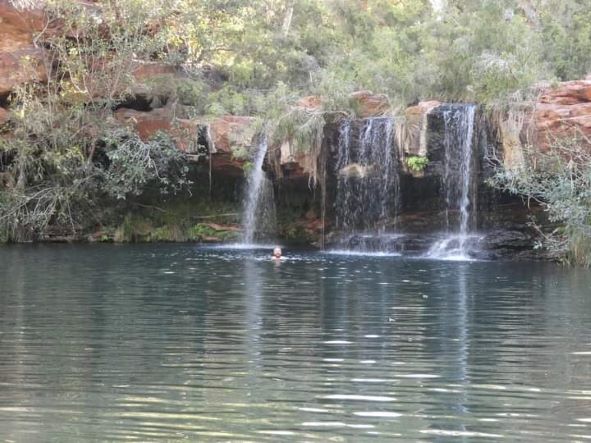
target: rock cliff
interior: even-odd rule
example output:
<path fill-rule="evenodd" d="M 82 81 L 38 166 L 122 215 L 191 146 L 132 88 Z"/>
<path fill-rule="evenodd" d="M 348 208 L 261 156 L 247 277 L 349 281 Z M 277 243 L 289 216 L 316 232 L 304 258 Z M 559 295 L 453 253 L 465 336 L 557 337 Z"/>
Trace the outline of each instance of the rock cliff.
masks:
<path fill-rule="evenodd" d="M 371 176 L 375 166 L 351 163 L 336 171 L 334 163 L 340 120 L 350 119 L 359 132 L 365 119 L 392 118 L 395 129 L 394 150 L 398 166 L 400 199 L 397 228 L 415 235 L 406 247 L 420 249 L 428 234 L 442 229 L 443 194 L 442 187 L 445 127 L 443 117 L 448 105 L 435 100 L 417 103 L 395 116 L 387 96 L 366 91 L 351 93 L 350 102 L 354 117 L 330 114 L 324 129 L 321 154 L 311 149 L 296 151 L 291 140 L 276 140 L 265 168 L 275 180 L 279 207 L 288 208 L 289 217 L 316 240 L 320 233 L 334 226 L 334 194 L 339 175 L 352 179 L 366 179 Z M 489 232 L 485 239 L 492 256 L 517 255 L 532 249 L 533 235 L 527 227 L 528 208 L 518 199 L 491 190 L 485 182 L 493 172 L 491 157 L 510 167 L 517 167 L 528 159 L 524 147 L 529 141 L 534 149 L 545 150 L 558 138 L 565 136 L 579 137 L 581 148 L 591 149 L 591 77 L 583 80 L 560 83 L 542 88 L 535 105 L 522 113 L 516 123 L 506 116 L 493 122 L 482 112 L 478 113 L 474 138 L 477 153 L 474 165 L 476 184 L 477 230 Z M 135 82 L 128 99 L 112 112 L 117 123 L 131 127 L 145 140 L 161 131 L 170 134 L 179 148 L 197 163 L 206 164 L 216 176 L 236 179 L 243 176 L 243 168 L 253 147 L 258 121 L 252 116 L 187 117 L 193 114 L 173 103 L 166 89 L 159 90 L 150 83 L 156 78 L 169 84 L 186 75 L 176 67 L 158 63 L 137 63 L 133 71 Z M 48 50 L 35 37 L 49 25 L 42 10 L 18 10 L 7 0 L 0 0 L 0 134 L 10 132 L 9 98 L 16 88 L 27 83 L 48 81 Z M 320 96 L 303 97 L 295 106 L 309 113 L 323 113 L 323 100 Z M 423 167 L 412 167 L 412 158 L 423 159 Z M 323 182 L 315 183 L 311 180 L 323 175 Z M 363 149 L 353 144 L 351 149 Z M 513 127 L 524 130 L 512 131 Z"/>

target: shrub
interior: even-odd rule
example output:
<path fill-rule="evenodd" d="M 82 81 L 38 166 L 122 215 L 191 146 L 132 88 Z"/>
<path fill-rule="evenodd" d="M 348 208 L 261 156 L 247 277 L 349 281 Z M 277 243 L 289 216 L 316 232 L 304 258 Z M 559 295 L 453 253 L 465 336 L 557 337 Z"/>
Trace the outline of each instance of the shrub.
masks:
<path fill-rule="evenodd" d="M 418 173 L 421 172 L 428 166 L 429 162 L 428 158 L 423 156 L 410 156 L 405 159 L 406 164 L 410 171 Z"/>
<path fill-rule="evenodd" d="M 547 152 L 531 149 L 527 156 L 531 161 L 522 168 L 508 169 L 500 169 L 490 182 L 494 186 L 516 194 L 523 195 L 540 203 L 549 216 L 550 221 L 560 223 L 560 227 L 549 234 L 543 236 L 543 245 L 551 251 L 568 262 L 587 266 L 591 266 L 591 154 L 581 148 L 580 138 L 556 140 Z"/>

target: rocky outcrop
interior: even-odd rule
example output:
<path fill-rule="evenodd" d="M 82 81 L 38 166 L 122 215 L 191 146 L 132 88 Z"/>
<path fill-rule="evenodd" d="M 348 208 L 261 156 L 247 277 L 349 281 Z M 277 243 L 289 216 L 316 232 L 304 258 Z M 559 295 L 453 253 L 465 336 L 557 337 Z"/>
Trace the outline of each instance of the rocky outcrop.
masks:
<path fill-rule="evenodd" d="M 46 81 L 48 76 L 44 62 L 44 50 L 33 45 L 33 34 L 43 29 L 44 23 L 43 11 L 36 9 L 17 10 L 8 0 L 0 0 L 0 96 L 4 96 L 10 93 L 15 87 L 31 81 Z"/>
<path fill-rule="evenodd" d="M 10 1 L 6 0 L 0 0 L 0 52 L 8 52 L 31 47 L 33 40 L 33 34 L 40 31 L 44 28 L 45 22 L 43 11 L 39 9 L 24 9 L 20 10 L 14 7 Z"/>
<path fill-rule="evenodd" d="M 228 115 L 211 119 L 209 124 L 214 147 L 216 153 L 223 153 L 241 155 L 235 151 L 242 150 L 248 152 L 253 145 L 253 139 L 256 134 L 256 130 L 254 126 L 255 120 L 253 117 Z M 203 122 L 207 122 L 207 120 L 199 120 Z"/>
<path fill-rule="evenodd" d="M 296 150 L 290 140 L 284 140 L 279 147 L 278 171 L 275 172 L 284 180 L 299 182 L 308 186 L 310 179 L 314 175 L 317 170 L 318 160 L 311 151 Z"/>
<path fill-rule="evenodd" d="M 388 96 L 384 94 L 375 94 L 370 91 L 364 91 L 353 92 L 350 96 L 350 103 L 358 118 L 367 118 L 385 115 L 391 111 L 391 105 Z"/>
<path fill-rule="evenodd" d="M 591 150 L 591 78 L 579 81 L 566 82 L 543 90 L 532 113 L 504 118 L 496 128 L 502 141 L 486 137 L 486 129 L 477 129 L 479 160 L 474 161 L 473 169 L 478 176 L 473 204 L 480 215 L 474 229 L 489 232 L 482 241 L 493 257 L 525 255 L 530 251 L 535 236 L 526 229 L 530 212 L 518 199 L 496 194 L 485 185 L 487 167 L 483 159 L 487 150 L 499 150 L 506 167 L 519 168 L 526 160 L 521 128 L 532 134 L 535 149 L 546 150 L 555 139 L 564 136 L 580 136 L 582 145 Z M 177 80 L 185 75 L 174 66 L 153 62 L 138 62 L 124 61 L 135 82 L 119 86 L 132 96 L 114 112 L 115 121 L 133 128 L 143 140 L 148 140 L 160 131 L 170 134 L 179 149 L 201 164 L 199 171 L 211 166 L 212 173 L 225 178 L 218 182 L 241 182 L 224 177 L 242 177 L 256 139 L 257 121 L 250 116 L 187 117 L 191 112 L 182 112 L 172 104 Z M 395 151 L 400 182 L 395 183 L 400 205 L 396 228 L 408 234 L 403 247 L 419 252 L 433 242 L 433 233 L 445 229 L 442 205 L 446 197 L 442 185 L 445 150 L 443 141 L 445 104 L 433 100 L 418 103 L 393 119 L 397 143 Z M 275 180 L 279 198 L 291 205 L 288 216 L 299 213 L 300 219 L 293 217 L 293 229 L 311 239 L 316 238 L 336 221 L 330 207 L 334 202 L 335 183 L 340 179 L 374 180 L 379 163 L 366 164 L 355 159 L 337 171 L 334 162 L 334 141 L 339 135 L 338 118 L 343 118 L 344 112 L 331 119 L 327 114 L 323 145 L 296 147 L 294 141 L 286 140 L 269 147 L 270 164 L 264 167 Z M 34 36 L 44 29 L 45 19 L 42 10 L 16 10 L 8 0 L 0 0 L 0 105 L 8 107 L 6 97 L 23 83 L 47 81 L 46 50 L 35 45 Z M 356 117 L 377 123 L 375 117 L 392 116 L 392 108 L 387 96 L 359 90 L 349 96 L 349 103 Z M 326 110 L 324 97 L 307 96 L 294 103 L 294 109 L 316 116 Z M 415 156 L 428 158 L 428 164 L 421 172 L 411 171 L 405 161 Z M 325 179 L 323 192 L 316 192 L 311 179 L 321 176 L 321 170 L 332 176 Z M 92 81 L 92 75 L 110 62 L 102 58 L 88 68 L 88 86 Z M 106 96 L 103 85 L 97 84 L 81 100 Z M 4 108 L 0 107 L 0 128 L 6 135 L 10 113 Z M 320 209 L 320 199 L 329 206 L 326 212 Z M 358 120 L 355 131 L 358 136 L 361 126 Z M 235 188 L 228 192 L 239 195 Z M 367 241 L 362 236 L 356 242 Z"/>
<path fill-rule="evenodd" d="M 173 115 L 170 109 L 166 108 L 157 109 L 147 112 L 143 112 L 131 109 L 122 108 L 115 111 L 115 118 L 119 121 L 128 125 L 136 131 L 142 140 L 146 141 L 155 135 L 159 131 L 170 133 L 172 128 Z"/>
<path fill-rule="evenodd" d="M 372 91 L 362 90 L 354 92 L 349 95 L 349 104 L 354 113 L 357 118 L 367 118 L 384 116 L 392 111 L 392 108 L 388 96 L 384 94 L 374 94 Z M 322 111 L 325 101 L 323 97 L 317 96 L 306 96 L 299 99 L 294 106 L 297 109 L 302 109 L 309 112 Z"/>
<path fill-rule="evenodd" d="M 295 107 L 309 111 L 320 111 L 323 105 L 323 101 L 321 97 L 317 96 L 306 96 L 301 98 L 296 102 Z"/>
<path fill-rule="evenodd" d="M 253 141 L 255 134 L 255 118 L 242 116 L 223 116 L 209 119 L 205 118 L 186 119 L 176 118 L 172 108 L 167 107 L 145 112 L 123 108 L 115 111 L 115 118 L 119 121 L 132 127 L 145 142 L 160 131 L 169 134 L 181 150 L 189 154 L 212 153 L 212 169 L 218 173 L 234 176 L 243 174 L 243 166 L 253 146 Z"/>
<path fill-rule="evenodd" d="M 564 82 L 553 88 L 548 88 L 543 91 L 539 98 L 534 111 L 534 126 L 536 146 L 541 150 L 545 150 L 561 137 L 578 137 L 581 146 L 591 149 L 591 76 L 585 80 Z"/>
<path fill-rule="evenodd" d="M 211 157 L 212 161 L 212 169 L 221 174 L 233 176 L 242 176 L 244 173 L 244 162 L 248 159 L 248 155 L 253 147 L 253 141 L 256 134 L 256 130 L 254 125 L 255 119 L 251 117 L 239 116 L 222 116 L 208 121 L 201 121 L 201 124 L 206 124 L 212 141 L 210 152 L 214 153 Z"/>
<path fill-rule="evenodd" d="M 416 105 L 407 108 L 404 113 L 404 124 L 402 128 L 403 134 L 400 134 L 400 143 L 404 150 L 405 154 L 423 157 L 427 155 L 427 116 L 431 111 L 441 105 L 441 102 L 433 100 L 429 101 L 420 102 Z"/>

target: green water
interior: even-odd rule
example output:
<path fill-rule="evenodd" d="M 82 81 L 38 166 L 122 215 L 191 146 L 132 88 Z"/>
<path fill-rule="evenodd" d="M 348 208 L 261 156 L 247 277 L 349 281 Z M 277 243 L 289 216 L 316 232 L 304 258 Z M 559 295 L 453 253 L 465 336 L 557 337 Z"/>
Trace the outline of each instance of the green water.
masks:
<path fill-rule="evenodd" d="M 288 259 L 276 264 L 268 258 L 269 251 L 202 250 L 190 245 L 94 246 L 49 245 L 0 248 L 0 441 L 157 441 L 372 441 L 583 441 L 591 439 L 591 273 L 581 269 L 568 269 L 549 264 L 482 262 L 446 262 L 386 257 L 349 256 L 288 252 Z"/>

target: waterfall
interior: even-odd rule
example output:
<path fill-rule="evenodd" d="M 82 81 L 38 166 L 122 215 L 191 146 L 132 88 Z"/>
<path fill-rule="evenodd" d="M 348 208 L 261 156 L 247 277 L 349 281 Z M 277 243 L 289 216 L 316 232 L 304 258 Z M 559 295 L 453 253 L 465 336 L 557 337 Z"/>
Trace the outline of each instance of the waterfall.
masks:
<path fill-rule="evenodd" d="M 268 148 L 266 137 L 262 137 L 256 147 L 250 171 L 248 172 L 244 202 L 243 219 L 242 217 L 243 234 L 242 243 L 245 245 L 252 245 L 255 240 L 255 235 L 259 237 L 272 234 L 275 229 L 275 225 L 276 221 L 273 188 L 271 181 L 267 178 L 262 168 Z"/>
<path fill-rule="evenodd" d="M 386 240 L 395 238 L 386 234 L 387 227 L 393 227 L 399 204 L 399 187 L 398 162 L 394 146 L 394 119 L 379 117 L 353 122 L 349 120 L 343 120 L 340 125 L 336 167 L 337 187 L 335 205 L 337 229 L 346 236 L 345 241 L 340 244 L 348 249 L 351 245 L 352 241 L 363 248 L 374 250 L 384 247 L 376 239 Z"/>
<path fill-rule="evenodd" d="M 445 151 L 443 181 L 443 188 L 445 196 L 445 222 L 447 230 L 445 237 L 434 244 L 427 255 L 436 258 L 459 259 L 469 259 L 471 250 L 478 239 L 475 235 L 471 234 L 471 227 L 475 202 L 473 162 L 475 105 L 447 105 L 443 111 L 444 127 L 444 147 Z"/>

